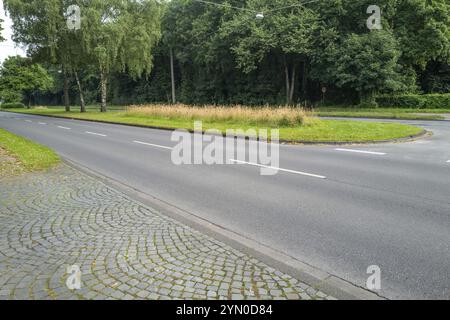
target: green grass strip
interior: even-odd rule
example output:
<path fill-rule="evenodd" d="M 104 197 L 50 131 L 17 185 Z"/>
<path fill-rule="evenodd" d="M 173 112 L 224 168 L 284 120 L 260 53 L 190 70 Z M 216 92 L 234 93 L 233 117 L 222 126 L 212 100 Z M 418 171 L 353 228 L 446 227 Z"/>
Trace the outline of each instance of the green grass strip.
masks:
<path fill-rule="evenodd" d="M 397 139 L 412 136 L 421 133 L 423 129 L 405 124 L 342 120 L 316 120 L 312 124 L 307 126 L 285 127 L 280 127 L 280 139 L 287 141 L 318 142 L 371 142 Z M 163 118 L 159 117 L 137 116 L 132 116 L 128 115 L 123 111 L 111 111 L 106 113 L 94 112 L 93 111 L 85 113 L 71 112 L 67 113 L 62 109 L 33 109 L 29 110 L 21 109 L 15 109 L 10 111 L 41 115 L 48 115 L 86 120 L 104 121 L 113 123 L 134 125 L 172 129 L 193 129 L 194 125 L 193 120 Z M 220 122 L 208 121 L 203 121 L 203 129 L 217 129 L 224 133 L 228 129 L 263 129 L 268 127 L 263 126 L 259 127 L 246 121 L 237 122 L 225 121 Z"/>
<path fill-rule="evenodd" d="M 29 140 L 11 133 L 0 128 L 0 147 L 4 149 L 12 156 L 17 159 L 27 172 L 28 171 L 41 170 L 49 168 L 59 163 L 60 159 L 56 153 L 50 149 L 42 145 L 33 142 Z"/>

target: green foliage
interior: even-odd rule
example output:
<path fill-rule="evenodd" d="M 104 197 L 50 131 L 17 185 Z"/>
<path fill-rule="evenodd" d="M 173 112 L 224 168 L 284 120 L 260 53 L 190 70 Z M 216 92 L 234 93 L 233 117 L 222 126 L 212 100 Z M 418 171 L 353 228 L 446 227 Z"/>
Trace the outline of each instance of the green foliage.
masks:
<path fill-rule="evenodd" d="M 377 97 L 376 99 L 378 103 L 381 107 L 406 108 L 429 109 L 445 109 L 450 107 L 450 94 L 428 94 L 424 95 L 410 94 L 404 95 L 386 95 Z"/>
<path fill-rule="evenodd" d="M 398 80 L 400 77 L 396 71 L 397 64 L 400 52 L 392 35 L 386 32 L 373 32 L 360 35 L 353 34 L 349 35 L 345 40 L 332 58 L 336 66 L 329 75 L 329 76 L 339 88 L 347 86 L 353 88 L 363 96 L 366 95 L 373 96 L 373 93 L 381 90 L 388 89 L 395 90 L 402 85 Z"/>
<path fill-rule="evenodd" d="M 209 5 L 189 0 L 173 0 L 159 4 L 154 0 L 137 1 L 129 0 L 4 0 L 14 24 L 14 41 L 26 45 L 34 61 L 45 62 L 68 72 L 77 71 L 88 103 L 92 103 L 104 98 L 116 103 L 169 102 L 171 94 L 171 85 L 169 52 L 173 50 L 175 57 L 175 80 L 178 102 L 201 104 L 244 104 L 253 105 L 285 103 L 315 105 L 321 103 L 340 103 L 376 106 L 378 94 L 431 93 L 450 93 L 450 4 L 448 0 L 377 0 L 376 4 L 381 6 L 383 30 L 368 31 L 366 8 L 374 2 L 367 0 L 327 0 L 271 12 L 271 10 L 298 4 L 299 0 L 211 0 L 224 6 Z M 69 4 L 79 4 L 82 14 L 82 29 L 75 32 L 67 30 L 63 13 Z M 255 19 L 255 12 L 264 12 L 264 20 Z M 98 95 L 99 82 L 104 83 L 104 93 Z M 59 83 L 57 96 L 62 97 L 62 87 Z M 72 84 L 71 95 L 80 89 Z M 57 82 L 63 81 L 62 75 L 56 75 Z M 43 101 L 55 100 L 45 95 Z M 322 86 L 327 88 L 326 94 L 322 94 Z M 239 10 L 226 5 L 246 9 Z M 106 81 L 110 89 L 106 93 Z"/>
<path fill-rule="evenodd" d="M 21 91 L 18 91 L 13 88 L 9 88 L 5 87 L 6 88 L 0 88 L 0 100 L 5 102 L 8 103 L 15 103 L 19 102 L 23 100 L 23 96 Z M 0 83 L 2 82 L 0 79 Z M 0 85 L 1 87 L 1 83 Z"/>
<path fill-rule="evenodd" d="M 6 59 L 0 69 L 0 96 L 3 101 L 10 102 L 15 102 L 20 101 L 19 97 L 28 97 L 29 99 L 38 92 L 45 92 L 50 90 L 53 85 L 53 79 L 41 65 L 32 63 L 30 59 L 29 59 L 17 56 Z"/>
<path fill-rule="evenodd" d="M 92 56 L 99 69 L 108 73 L 112 71 L 127 71 L 130 75 L 139 77 L 144 73 L 149 73 L 152 68 L 152 50 L 160 38 L 160 8 L 156 2 L 147 0 L 143 1 L 99 0 L 94 0 L 81 6 L 81 11 L 83 12 L 82 35 L 82 42 L 87 54 Z"/>
<path fill-rule="evenodd" d="M 121 72 L 126 73 L 135 78 L 150 74 L 153 66 L 153 50 L 161 37 L 160 24 L 161 6 L 155 1 L 151 0 L 135 1 L 129 0 L 125 1 L 119 0 L 94 0 L 87 3 L 79 3 L 83 14 L 83 20 L 81 32 L 81 43 L 84 50 L 84 56 L 88 58 L 94 68 L 98 70 L 100 78 L 100 85 L 102 106 L 101 110 L 106 112 L 107 88 L 108 76 L 113 72 Z"/>
<path fill-rule="evenodd" d="M 423 0 L 405 0 L 396 2 L 395 10 L 392 15 L 391 26 L 397 36 L 399 42 L 402 49 L 402 59 L 404 63 L 412 64 L 424 69 L 429 62 L 434 60 L 447 61 L 450 55 L 450 4 L 448 0 L 435 0 L 431 1 Z"/>
<path fill-rule="evenodd" d="M 15 41 L 29 46 L 29 53 L 36 59 L 45 60 L 49 63 L 62 65 L 65 72 L 72 73 L 82 70 L 96 70 L 99 74 L 101 82 L 102 98 L 106 98 L 106 87 L 107 77 L 114 72 L 124 72 L 135 78 L 151 72 L 153 65 L 153 49 L 161 37 L 160 25 L 161 5 L 153 0 L 134 1 L 110 0 L 75 1 L 63 0 L 5 0 L 5 5 L 13 20 L 14 37 Z M 69 6 L 73 4 L 80 6 L 82 19 L 81 30 L 68 30 L 64 14 Z"/>
<path fill-rule="evenodd" d="M 246 72 L 254 71 L 260 63 L 268 54 L 285 56 L 290 55 L 298 55 L 297 59 L 301 60 L 309 56 L 313 48 L 313 37 L 317 27 L 317 21 L 318 17 L 316 13 L 310 9 L 297 7 L 291 9 L 275 11 L 269 14 L 261 21 L 255 19 L 254 14 L 245 12 L 233 16 L 231 20 L 224 23 L 221 28 L 222 34 L 227 37 L 232 37 L 231 43 L 232 43 L 231 51 L 235 54 L 238 66 Z M 255 11 L 260 10 L 263 12 L 273 10 L 286 5 L 286 1 L 282 0 L 248 0 L 247 7 Z"/>
<path fill-rule="evenodd" d="M 3 109 L 8 109 L 21 108 L 25 108 L 25 105 L 23 103 L 19 102 L 14 102 L 16 103 L 4 103 L 0 105 L 0 108 Z"/>

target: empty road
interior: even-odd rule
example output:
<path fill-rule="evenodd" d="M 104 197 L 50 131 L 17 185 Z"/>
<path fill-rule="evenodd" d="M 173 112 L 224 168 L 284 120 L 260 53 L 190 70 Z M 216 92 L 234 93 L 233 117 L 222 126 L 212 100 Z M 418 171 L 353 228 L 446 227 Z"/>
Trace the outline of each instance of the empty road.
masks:
<path fill-rule="evenodd" d="M 258 167 L 244 164 L 228 165 L 193 165 L 175 166 L 171 160 L 171 132 L 167 131 L 0 112 L 0 127 L 50 147 L 66 158 L 242 235 L 246 236 L 358 285 L 365 286 L 367 277 L 366 270 L 371 265 L 378 265 L 382 272 L 382 289 L 379 294 L 388 298 L 450 299 L 450 121 L 396 121 L 417 125 L 433 132 L 433 135 L 413 142 L 358 146 L 280 146 L 280 168 L 287 169 L 274 176 L 261 176 Z"/>

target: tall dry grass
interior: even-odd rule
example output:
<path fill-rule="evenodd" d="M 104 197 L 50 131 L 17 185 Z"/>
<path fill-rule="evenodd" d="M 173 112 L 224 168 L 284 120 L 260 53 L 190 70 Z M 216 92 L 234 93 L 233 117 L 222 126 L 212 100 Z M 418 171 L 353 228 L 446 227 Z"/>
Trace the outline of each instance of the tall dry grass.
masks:
<path fill-rule="evenodd" d="M 285 107 L 248 107 L 239 105 L 233 106 L 190 106 L 181 104 L 171 105 L 154 104 L 148 105 L 131 106 L 127 108 L 126 116 L 153 117 L 157 117 L 170 119 L 198 121 L 197 120 L 212 122 L 236 122 L 257 125 L 264 125 L 274 127 L 283 127 L 304 126 L 313 124 L 316 120 L 311 113 L 301 108 Z"/>

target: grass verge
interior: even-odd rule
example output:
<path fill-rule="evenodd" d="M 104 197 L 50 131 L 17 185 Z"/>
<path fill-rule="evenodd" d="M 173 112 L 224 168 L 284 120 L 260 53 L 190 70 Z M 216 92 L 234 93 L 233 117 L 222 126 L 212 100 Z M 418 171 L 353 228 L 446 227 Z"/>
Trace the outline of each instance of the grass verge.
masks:
<path fill-rule="evenodd" d="M 414 126 L 392 123 L 363 122 L 342 120 L 321 120 L 307 117 L 301 121 L 305 124 L 289 125 L 278 125 L 268 122 L 249 119 L 245 120 L 234 117 L 219 119 L 209 116 L 194 118 L 190 117 L 187 119 L 181 116 L 153 114 L 122 111 L 113 111 L 105 113 L 90 111 L 86 113 L 71 112 L 67 113 L 62 109 L 50 109 L 41 108 L 32 110 L 14 109 L 9 111 L 32 114 L 64 117 L 75 119 L 99 121 L 114 123 L 171 129 L 185 129 L 192 130 L 194 126 L 194 120 L 203 120 L 203 129 L 217 129 L 224 132 L 228 129 L 257 129 L 261 128 L 280 129 L 280 140 L 296 142 L 371 142 L 397 139 L 412 136 L 421 133 L 422 129 Z"/>
<path fill-rule="evenodd" d="M 2 154 L 3 161 L 0 167 L 0 174 L 5 172 L 16 173 L 47 169 L 59 163 L 59 157 L 50 149 L 44 146 L 35 143 L 29 140 L 13 134 L 0 128 L 0 148 L 3 149 Z"/>
<path fill-rule="evenodd" d="M 415 109 L 393 108 L 358 109 L 356 108 L 337 108 L 329 107 L 331 108 L 322 107 L 315 110 L 316 115 L 324 117 L 349 117 L 364 118 L 387 119 L 417 120 L 442 120 L 446 118 L 440 114 L 450 113 L 450 109 Z"/>

